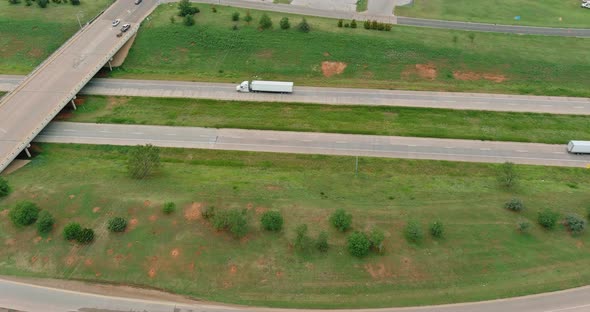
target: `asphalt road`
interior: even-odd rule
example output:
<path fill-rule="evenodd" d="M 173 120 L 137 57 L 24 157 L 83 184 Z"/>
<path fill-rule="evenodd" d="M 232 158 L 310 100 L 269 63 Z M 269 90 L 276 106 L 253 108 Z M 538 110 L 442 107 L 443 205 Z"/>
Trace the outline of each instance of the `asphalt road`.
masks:
<path fill-rule="evenodd" d="M 590 167 L 590 155 L 572 155 L 566 152 L 566 145 L 554 145 L 527 143 L 495 142 L 386 136 L 337 134 L 229 129 L 133 125 L 91 124 L 87 123 L 53 122 L 34 140 L 40 142 L 118 145 L 137 145 L 150 144 L 163 147 L 194 148 L 226 150 L 312 154 L 360 156 L 477 162 L 502 163 L 507 161 L 522 164 L 574 167 Z"/>
<path fill-rule="evenodd" d="M 61 312 L 68 311 L 91 312 L 127 312 L 131 311 L 154 312 L 236 312 L 240 311 L 249 312 L 253 311 L 264 312 L 305 312 L 326 311 L 330 310 L 297 310 L 256 308 L 207 304 L 185 304 L 154 300 L 143 300 L 83 293 L 76 291 L 42 287 L 4 280 L 0 280 L 0 307 L 16 309 L 28 312 Z M 564 291 L 509 299 L 473 303 L 409 308 L 368 309 L 350 310 L 331 310 L 335 312 L 476 312 L 586 312 L 590 310 L 590 287 L 584 287 Z"/>
<path fill-rule="evenodd" d="M 590 115 L 590 98 L 576 98 L 541 96 L 528 96 L 468 93 L 402 91 L 363 89 L 337 88 L 295 87 L 295 92 L 291 94 L 238 93 L 234 90 L 237 84 L 213 83 L 202 83 L 174 81 L 137 80 L 115 79 L 93 79 L 82 89 L 81 94 L 124 96 L 196 98 L 226 100 L 237 100 L 271 102 L 295 102 L 337 105 L 365 105 L 446 108 L 451 109 L 526 112 L 560 114 Z M 17 85 L 21 76 L 0 75 L 0 91 L 9 91 Z"/>
<path fill-rule="evenodd" d="M 0 99 L 0 172 L 4 169 L 29 143 L 78 92 L 137 30 L 139 26 L 139 22 L 156 7 L 158 0 L 145 0 L 139 5 L 134 5 L 132 1 L 126 0 L 116 2 L 92 23 L 77 33 L 71 38 L 30 74 L 26 78 L 14 91 Z M 119 27 L 114 28 L 110 23 L 116 18 L 121 18 L 121 25 L 128 22 L 133 26 L 123 37 L 116 37 Z"/>

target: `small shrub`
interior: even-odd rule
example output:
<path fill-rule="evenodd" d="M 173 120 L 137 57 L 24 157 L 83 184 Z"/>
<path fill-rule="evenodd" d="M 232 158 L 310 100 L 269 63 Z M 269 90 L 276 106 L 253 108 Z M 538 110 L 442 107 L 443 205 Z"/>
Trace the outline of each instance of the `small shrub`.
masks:
<path fill-rule="evenodd" d="M 350 24 L 351 29 L 352 28 L 356 28 L 358 27 L 357 23 L 355 19 L 353 19 Z"/>
<path fill-rule="evenodd" d="M 301 22 L 298 24 L 297 29 L 302 32 L 305 33 L 309 33 L 311 30 L 311 26 L 310 26 L 305 18 L 303 18 Z"/>
<path fill-rule="evenodd" d="M 194 15 L 186 15 L 184 18 L 183 22 L 185 26 L 193 26 L 195 24 L 195 20 L 193 16 Z"/>
<path fill-rule="evenodd" d="M 77 242 L 83 244 L 87 244 L 91 243 L 94 239 L 94 232 L 92 229 L 88 228 L 85 228 L 80 231 L 78 236 L 76 239 Z"/>
<path fill-rule="evenodd" d="M 214 5 L 211 9 L 212 13 L 217 13 L 217 10 L 215 6 Z"/>
<path fill-rule="evenodd" d="M 48 4 L 49 0 L 36 0 L 39 7 L 44 8 L 46 8 Z"/>
<path fill-rule="evenodd" d="M 240 13 L 238 12 L 234 12 L 232 15 L 232 21 L 236 22 L 239 21 L 240 17 Z"/>
<path fill-rule="evenodd" d="M 569 230 L 572 234 L 576 235 L 582 233 L 585 229 L 586 225 L 586 221 L 580 216 L 576 214 L 568 214 L 565 219 L 564 224 Z"/>
<path fill-rule="evenodd" d="M 280 21 L 280 28 L 284 30 L 286 30 L 290 28 L 291 26 L 288 18 L 287 17 L 283 17 Z"/>
<path fill-rule="evenodd" d="M 215 207 L 213 206 L 206 206 L 205 209 L 201 210 L 201 214 L 204 219 L 209 219 L 214 217 L 215 215 Z"/>
<path fill-rule="evenodd" d="M 54 217 L 48 211 L 44 210 L 39 214 L 39 217 L 37 223 L 37 230 L 39 234 L 46 234 L 52 231 L 55 221 Z"/>
<path fill-rule="evenodd" d="M 518 199 L 513 199 L 511 200 L 505 204 L 505 208 L 512 211 L 517 212 L 519 212 L 523 210 L 524 209 L 524 205 L 522 201 Z"/>
<path fill-rule="evenodd" d="M 377 228 L 373 228 L 371 232 L 370 237 L 371 246 L 376 252 L 381 253 L 382 253 L 384 248 L 383 244 L 384 238 L 385 238 L 384 233 L 381 229 Z"/>
<path fill-rule="evenodd" d="M 515 167 L 513 163 L 509 162 L 505 162 L 505 163 L 501 165 L 498 180 L 499 178 L 499 183 L 504 187 L 508 189 L 512 188 L 516 185 L 518 176 L 517 175 Z"/>
<path fill-rule="evenodd" d="M 217 213 L 213 216 L 212 221 L 213 225 L 216 230 L 226 230 L 230 232 L 235 238 L 242 238 L 247 234 L 248 230 L 248 222 L 246 216 L 244 212 L 236 209 L 230 210 L 224 210 Z"/>
<path fill-rule="evenodd" d="M 10 188 L 8 182 L 8 181 L 1 177 L 0 178 L 0 198 L 3 197 L 7 196 L 10 192 Z"/>
<path fill-rule="evenodd" d="M 422 229 L 419 223 L 415 221 L 411 220 L 413 221 L 409 221 L 405 228 L 404 232 L 405 236 L 408 241 L 413 243 L 417 243 L 421 242 L 423 238 L 423 234 Z"/>
<path fill-rule="evenodd" d="M 344 26 L 345 28 L 349 28 L 350 26 L 350 24 L 349 23 L 345 23 Z"/>
<path fill-rule="evenodd" d="M 173 24 L 175 24 L 176 21 L 175 16 L 170 16 L 170 22 Z"/>
<path fill-rule="evenodd" d="M 339 19 L 337 25 L 340 29 L 341 28 L 343 27 L 343 20 L 341 19 Z"/>
<path fill-rule="evenodd" d="M 71 222 L 64 227 L 63 234 L 65 239 L 68 240 L 74 240 L 78 238 L 82 229 L 80 224 L 75 222 Z"/>
<path fill-rule="evenodd" d="M 517 223 L 517 230 L 522 233 L 527 233 L 529 230 L 531 226 L 531 223 L 525 220 L 522 220 Z"/>
<path fill-rule="evenodd" d="M 162 210 L 163 213 L 167 215 L 169 215 L 175 212 L 176 208 L 176 206 L 174 202 L 166 202 L 163 207 Z"/>
<path fill-rule="evenodd" d="M 271 18 L 265 13 L 261 16 L 261 17 L 259 21 L 259 27 L 264 30 L 265 29 L 271 29 L 273 25 Z"/>
<path fill-rule="evenodd" d="M 371 22 L 368 20 L 367 20 L 363 22 L 363 25 L 364 29 L 368 29 L 367 30 L 371 29 Z"/>
<path fill-rule="evenodd" d="M 280 212 L 278 211 L 267 211 L 262 214 L 261 219 L 261 223 L 264 229 L 268 231 L 274 231 L 276 232 L 281 230 L 284 222 L 283 218 Z"/>
<path fill-rule="evenodd" d="M 32 224 L 37 221 L 40 210 L 37 205 L 31 202 L 27 201 L 23 201 L 16 204 L 14 208 L 9 211 L 9 216 L 13 223 L 18 226 L 27 226 Z"/>
<path fill-rule="evenodd" d="M 471 43 L 473 43 L 475 39 L 475 33 L 471 32 L 468 34 L 468 38 L 470 39 Z"/>
<path fill-rule="evenodd" d="M 355 232 L 350 235 L 347 239 L 347 244 L 349 253 L 354 256 L 359 258 L 368 255 L 371 247 L 371 243 L 369 239 L 365 233 L 359 232 Z"/>
<path fill-rule="evenodd" d="M 74 5 L 80 5 L 81 1 L 80 3 L 80 0 L 71 0 L 71 4 Z"/>
<path fill-rule="evenodd" d="M 249 9 L 246 13 L 246 16 L 244 17 L 244 21 L 249 25 L 253 19 L 251 15 Z"/>
<path fill-rule="evenodd" d="M 298 226 L 297 225 L 295 232 L 296 232 L 296 236 L 294 244 L 295 249 L 301 252 L 308 253 L 311 247 L 312 241 L 308 234 L 308 228 L 306 224 L 302 224 Z"/>
<path fill-rule="evenodd" d="M 238 26 L 239 25 L 233 25 L 232 28 L 233 31 L 237 31 L 239 29 Z"/>
<path fill-rule="evenodd" d="M 430 233 L 433 237 L 438 238 L 442 238 L 444 235 L 444 227 L 442 223 L 443 222 L 436 221 L 430 225 Z"/>
<path fill-rule="evenodd" d="M 328 236 L 327 232 L 323 231 L 321 232 L 320 232 L 315 243 L 316 248 L 321 252 L 327 252 L 329 248 L 328 240 Z"/>
<path fill-rule="evenodd" d="M 330 220 L 330 221 L 335 228 L 341 232 L 344 232 L 351 228 L 352 220 L 352 215 L 347 213 L 344 209 L 338 209 L 331 215 Z"/>
<path fill-rule="evenodd" d="M 391 31 L 392 29 L 392 24 L 386 24 L 384 25 L 385 31 Z"/>
<path fill-rule="evenodd" d="M 114 217 L 108 221 L 108 229 L 112 232 L 123 232 L 126 230 L 127 224 L 127 220 L 121 217 Z"/>
<path fill-rule="evenodd" d="M 370 22 L 370 29 L 377 30 L 378 28 L 378 22 L 375 20 L 374 20 Z"/>
<path fill-rule="evenodd" d="M 546 209 L 538 213 L 538 223 L 543 227 L 546 229 L 550 230 L 554 228 L 556 224 L 560 214 L 549 209 Z"/>

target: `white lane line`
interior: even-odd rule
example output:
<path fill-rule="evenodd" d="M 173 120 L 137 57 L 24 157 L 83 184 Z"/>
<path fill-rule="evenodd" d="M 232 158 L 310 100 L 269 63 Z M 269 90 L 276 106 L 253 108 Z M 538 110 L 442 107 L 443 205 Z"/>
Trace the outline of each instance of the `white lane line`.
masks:
<path fill-rule="evenodd" d="M 478 150 L 485 151 L 491 151 L 491 149 L 489 148 L 481 148 Z"/>
<path fill-rule="evenodd" d="M 76 130 L 70 129 L 65 129 L 62 131 L 67 132 L 78 132 Z"/>
<path fill-rule="evenodd" d="M 132 132 L 132 134 L 138 135 L 142 135 L 145 133 L 139 132 Z"/>
<path fill-rule="evenodd" d="M 208 135 L 199 135 L 199 137 L 206 138 L 211 137 Z"/>
<path fill-rule="evenodd" d="M 417 145 L 415 145 L 407 144 L 408 147 L 417 147 Z"/>
<path fill-rule="evenodd" d="M 583 305 L 570 307 L 566 308 L 551 310 L 547 310 L 543 312 L 558 312 L 563 311 L 578 310 L 578 309 L 590 307 L 590 304 L 586 304 L 588 305 Z M 583 311 L 587 311 L 585 308 Z M 582 311 L 581 309 L 580 311 Z"/>
<path fill-rule="evenodd" d="M 346 141 L 337 141 L 334 143 L 341 144 L 348 144 L 348 142 Z"/>
<path fill-rule="evenodd" d="M 574 106 L 575 109 L 582 109 L 585 107 L 583 106 Z"/>
<path fill-rule="evenodd" d="M 306 142 L 312 142 L 312 140 L 306 139 L 301 139 L 297 141 Z"/>
<path fill-rule="evenodd" d="M 529 151 L 525 150 L 515 150 L 518 152 L 522 153 L 526 153 Z"/>
<path fill-rule="evenodd" d="M 103 133 L 110 133 L 110 131 L 105 130 L 101 130 L 98 132 Z"/>
<path fill-rule="evenodd" d="M 540 106 L 544 107 L 551 107 L 554 105 L 545 104 Z"/>
<path fill-rule="evenodd" d="M 443 148 L 447 149 L 452 149 L 455 147 L 449 146 L 447 146 Z"/>
<path fill-rule="evenodd" d="M 175 136 L 178 134 L 172 133 L 170 133 L 166 135 L 170 136 Z"/>

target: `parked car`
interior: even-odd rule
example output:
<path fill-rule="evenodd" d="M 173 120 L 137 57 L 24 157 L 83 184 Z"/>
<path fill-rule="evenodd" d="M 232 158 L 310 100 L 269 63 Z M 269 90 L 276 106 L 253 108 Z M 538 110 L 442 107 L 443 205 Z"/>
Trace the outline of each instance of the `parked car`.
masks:
<path fill-rule="evenodd" d="M 131 25 L 129 24 L 124 24 L 121 29 L 121 32 L 125 32 L 130 29 Z"/>
<path fill-rule="evenodd" d="M 584 2 L 586 3 L 582 3 L 581 7 L 583 8 L 587 8 L 590 9 L 590 2 Z"/>
<path fill-rule="evenodd" d="M 120 19 L 115 19 L 112 23 L 112 27 L 115 27 L 119 25 L 120 21 Z"/>
<path fill-rule="evenodd" d="M 135 2 L 135 6 L 136 5 L 140 4 L 142 1 L 143 0 L 135 0 L 134 4 Z"/>

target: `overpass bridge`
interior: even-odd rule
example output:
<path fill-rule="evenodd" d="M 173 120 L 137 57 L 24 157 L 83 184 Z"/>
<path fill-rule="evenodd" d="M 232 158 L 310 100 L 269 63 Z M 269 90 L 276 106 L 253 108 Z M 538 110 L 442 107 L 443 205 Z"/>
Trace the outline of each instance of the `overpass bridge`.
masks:
<path fill-rule="evenodd" d="M 144 0 L 139 5 L 135 5 L 133 0 L 118 0 L 94 20 L 81 29 L 25 78 L 15 89 L 0 100 L 0 172 L 6 168 L 30 143 L 39 133 L 76 95 L 101 68 L 106 65 L 124 44 L 138 31 L 140 24 L 159 4 L 160 0 Z M 128 22 L 132 27 L 120 37 L 117 37 L 121 26 Z M 113 27 L 111 23 L 116 19 L 122 20 L 118 26 Z"/>

